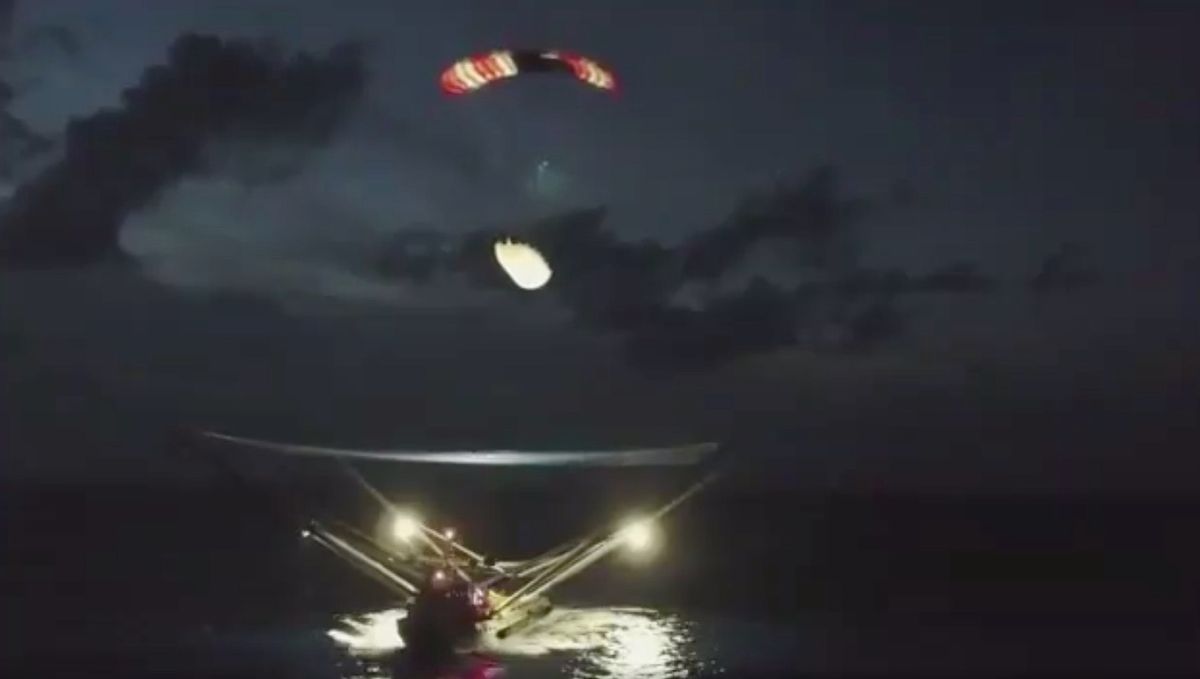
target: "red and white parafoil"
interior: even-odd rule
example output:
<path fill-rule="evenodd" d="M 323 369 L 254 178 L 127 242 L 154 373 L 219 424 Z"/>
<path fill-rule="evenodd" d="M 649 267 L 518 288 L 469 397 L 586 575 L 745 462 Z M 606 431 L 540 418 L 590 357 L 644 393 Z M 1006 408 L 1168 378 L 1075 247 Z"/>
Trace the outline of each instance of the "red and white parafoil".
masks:
<path fill-rule="evenodd" d="M 448 67 L 442 74 L 440 81 L 443 91 L 452 95 L 460 95 L 476 91 L 496 81 L 531 73 L 557 73 L 571 75 L 581 82 L 602 90 L 616 90 L 616 81 L 613 74 L 593 60 L 576 54 L 555 50 L 498 50 L 461 59 Z"/>

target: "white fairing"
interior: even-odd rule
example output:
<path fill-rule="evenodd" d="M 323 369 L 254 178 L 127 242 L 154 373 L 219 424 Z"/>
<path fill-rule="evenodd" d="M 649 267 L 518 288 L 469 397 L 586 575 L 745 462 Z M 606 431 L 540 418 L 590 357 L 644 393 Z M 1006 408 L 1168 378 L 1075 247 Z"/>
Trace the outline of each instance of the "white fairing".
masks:
<path fill-rule="evenodd" d="M 525 290 L 535 290 L 544 287 L 552 277 L 552 271 L 547 261 L 538 250 L 529 244 L 508 240 L 501 240 L 494 244 L 494 255 L 498 264 L 518 287 Z"/>

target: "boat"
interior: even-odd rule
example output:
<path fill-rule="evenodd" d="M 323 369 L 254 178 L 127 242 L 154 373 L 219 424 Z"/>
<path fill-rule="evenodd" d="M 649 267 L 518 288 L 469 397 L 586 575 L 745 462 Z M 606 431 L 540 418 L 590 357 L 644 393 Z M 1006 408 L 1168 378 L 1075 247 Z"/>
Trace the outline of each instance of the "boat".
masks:
<path fill-rule="evenodd" d="M 437 665 L 477 654 L 484 638 L 504 639 L 519 634 L 554 610 L 549 594 L 620 548 L 643 553 L 654 549 L 660 525 L 669 514 L 717 480 L 721 474 L 709 462 L 720 446 L 710 443 L 654 448 L 554 452 L 506 450 L 458 451 L 406 451 L 339 449 L 273 442 L 202 431 L 191 441 L 289 455 L 336 458 L 359 484 L 379 501 L 387 515 L 388 535 L 382 536 L 345 523 L 303 517 L 295 509 L 287 512 L 291 519 L 302 521 L 301 537 L 316 544 L 385 589 L 408 614 L 397 624 L 397 633 L 411 656 L 427 656 L 427 664 Z M 494 558 L 468 546 L 451 528 L 435 529 L 411 512 L 394 506 L 352 466 L 352 460 L 377 460 L 408 464 L 558 467 L 701 467 L 699 477 L 653 511 L 583 535 L 532 557 L 506 560 Z"/>

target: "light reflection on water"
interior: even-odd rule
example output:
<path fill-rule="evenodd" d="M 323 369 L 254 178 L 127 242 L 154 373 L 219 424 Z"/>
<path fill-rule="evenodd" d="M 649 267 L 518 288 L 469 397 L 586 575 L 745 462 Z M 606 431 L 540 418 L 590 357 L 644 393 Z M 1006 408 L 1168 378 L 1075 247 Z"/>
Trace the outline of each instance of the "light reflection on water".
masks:
<path fill-rule="evenodd" d="M 326 635 L 353 657 L 367 659 L 375 659 L 383 657 L 404 646 L 398 634 L 398 622 L 406 616 L 404 609 L 390 609 L 356 616 L 344 616 L 338 619 L 339 627 L 327 631 Z"/>
<path fill-rule="evenodd" d="M 485 638 L 483 645 L 486 652 L 516 661 L 539 658 L 553 661 L 561 672 L 574 679 L 624 679 L 638 677 L 649 679 L 676 679 L 702 671 L 713 672 L 715 664 L 696 643 L 692 623 L 677 616 L 643 608 L 560 608 L 520 633 L 504 640 Z M 388 677 L 387 668 L 382 659 L 402 646 L 396 631 L 396 621 L 404 615 L 402 611 L 391 610 L 340 619 L 338 628 L 326 633 L 356 661 L 345 668 L 347 678 Z"/>
<path fill-rule="evenodd" d="M 690 625 L 677 617 L 659 614 L 653 611 L 633 609 L 609 610 L 594 611 L 601 614 L 586 622 L 594 625 L 602 642 L 584 651 L 567 663 L 568 675 L 576 679 L 584 679 L 648 677 L 664 679 L 688 676 L 705 666 L 696 648 Z"/>

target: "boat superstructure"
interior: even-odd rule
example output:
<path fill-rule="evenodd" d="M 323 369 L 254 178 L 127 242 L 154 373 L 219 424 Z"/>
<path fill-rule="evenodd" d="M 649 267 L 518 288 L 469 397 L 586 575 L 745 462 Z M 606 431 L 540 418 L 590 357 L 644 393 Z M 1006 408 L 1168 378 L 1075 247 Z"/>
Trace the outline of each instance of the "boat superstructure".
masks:
<path fill-rule="evenodd" d="M 206 432 L 203 440 L 287 454 L 338 458 L 344 469 L 379 502 L 386 513 L 388 530 L 382 535 L 362 530 L 345 522 L 316 519 L 291 508 L 290 515 L 301 526 L 300 534 L 386 589 L 398 605 L 411 611 L 433 590 L 444 590 L 446 600 L 457 596 L 474 633 L 502 638 L 516 634 L 551 611 L 550 592 L 622 547 L 638 553 L 653 548 L 659 526 L 666 516 L 715 481 L 720 475 L 711 469 L 654 510 L 592 532 L 531 557 L 513 560 L 498 560 L 466 545 L 453 530 L 432 528 L 415 515 L 391 505 L 350 463 L 357 458 L 421 464 L 528 466 L 696 466 L 718 449 L 715 444 L 599 451 L 570 451 L 554 453 L 523 451 L 366 451 L 279 444 Z"/>

